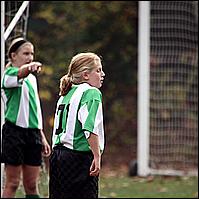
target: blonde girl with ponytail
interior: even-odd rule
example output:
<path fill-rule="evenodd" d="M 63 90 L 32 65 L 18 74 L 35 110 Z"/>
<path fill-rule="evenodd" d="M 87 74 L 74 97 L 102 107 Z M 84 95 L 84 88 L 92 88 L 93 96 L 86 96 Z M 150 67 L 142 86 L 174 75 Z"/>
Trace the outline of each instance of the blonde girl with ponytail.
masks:
<path fill-rule="evenodd" d="M 86 52 L 84 53 L 79 53 L 72 58 L 68 68 L 68 72 L 60 80 L 60 97 L 57 103 L 54 120 L 54 124 L 52 138 L 52 144 L 53 152 L 50 158 L 50 180 L 49 184 L 50 198 L 98 198 L 98 182 L 101 166 L 101 156 L 104 150 L 105 143 L 104 136 L 104 128 L 102 100 L 102 94 L 100 90 L 104 80 L 105 74 L 102 68 L 101 58 L 93 52 Z"/>

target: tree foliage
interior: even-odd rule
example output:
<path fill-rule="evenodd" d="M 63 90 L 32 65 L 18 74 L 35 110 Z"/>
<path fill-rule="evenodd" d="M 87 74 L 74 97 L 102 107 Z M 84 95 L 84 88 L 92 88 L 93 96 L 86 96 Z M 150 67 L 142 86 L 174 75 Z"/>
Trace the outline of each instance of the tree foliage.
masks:
<path fill-rule="evenodd" d="M 122 149 L 133 149 L 136 137 L 137 110 L 136 105 L 137 98 L 136 94 L 137 88 L 137 26 L 138 2 L 132 1 L 40 1 L 36 2 L 32 1 L 31 4 L 28 31 L 28 38 L 35 44 L 35 48 L 36 59 L 43 63 L 43 68 L 42 73 L 38 76 L 45 121 L 45 127 L 50 140 L 56 101 L 58 100 L 59 84 L 59 80 L 67 71 L 67 67 L 72 57 L 77 53 L 85 51 L 91 51 L 96 53 L 102 57 L 104 70 L 106 75 L 102 90 L 104 103 L 106 143 L 107 143 L 107 153 L 115 153 Z M 128 154 L 130 158 L 134 154 Z"/>

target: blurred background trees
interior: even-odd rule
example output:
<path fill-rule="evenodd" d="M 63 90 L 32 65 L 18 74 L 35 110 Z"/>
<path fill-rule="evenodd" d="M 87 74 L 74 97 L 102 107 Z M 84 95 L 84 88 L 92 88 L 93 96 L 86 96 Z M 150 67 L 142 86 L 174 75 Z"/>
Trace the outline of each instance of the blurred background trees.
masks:
<path fill-rule="evenodd" d="M 38 75 L 39 84 L 39 88 L 44 116 L 44 121 L 45 133 L 48 138 L 49 142 L 51 142 L 52 129 L 54 116 L 55 106 L 58 98 L 59 88 L 59 80 L 67 72 L 67 68 L 72 57 L 79 52 L 91 51 L 96 53 L 102 57 L 103 69 L 106 74 L 105 80 L 101 90 L 103 95 L 106 142 L 106 146 L 103 158 L 103 164 L 109 166 L 118 166 L 122 164 L 127 165 L 131 160 L 136 158 L 137 136 L 137 71 L 138 13 L 138 2 L 132 1 L 31 1 L 27 38 L 35 44 L 35 59 L 43 63 L 42 73 Z"/>

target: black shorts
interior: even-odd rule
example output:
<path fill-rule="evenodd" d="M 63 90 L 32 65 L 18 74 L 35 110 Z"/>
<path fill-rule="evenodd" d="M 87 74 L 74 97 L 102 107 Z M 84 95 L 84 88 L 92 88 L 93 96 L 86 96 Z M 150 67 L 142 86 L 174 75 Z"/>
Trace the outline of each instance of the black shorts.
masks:
<path fill-rule="evenodd" d="M 49 170 L 50 174 L 49 185 L 49 197 L 52 198 L 98 198 L 98 177 L 92 176 L 89 175 L 89 171 L 93 158 L 92 152 L 87 153 L 74 151 L 61 146 L 62 147 L 55 147 L 53 151 L 49 160 L 50 165 Z"/>
<path fill-rule="evenodd" d="M 11 165 L 20 165 L 24 164 L 32 166 L 40 166 L 42 162 L 42 154 L 41 156 L 42 149 L 41 134 L 39 129 L 32 129 L 19 127 L 8 121 L 6 121 L 2 129 L 2 143 L 1 162 L 3 163 Z"/>

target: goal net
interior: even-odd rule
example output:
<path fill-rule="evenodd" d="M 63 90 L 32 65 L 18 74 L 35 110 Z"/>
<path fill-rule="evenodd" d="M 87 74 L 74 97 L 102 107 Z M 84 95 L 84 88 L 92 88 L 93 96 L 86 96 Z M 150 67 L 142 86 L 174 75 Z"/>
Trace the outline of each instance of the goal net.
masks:
<path fill-rule="evenodd" d="M 149 41 L 149 83 L 148 126 L 148 140 L 147 164 L 148 174 L 183 175 L 198 175 L 198 86 L 198 1 L 150 1 L 149 28 L 150 32 Z M 143 155 L 141 153 L 137 155 Z M 142 137 L 141 139 L 146 139 Z"/>
<path fill-rule="evenodd" d="M 27 33 L 27 29 L 29 13 L 29 1 L 5 1 L 5 16 L 4 14 L 5 20 L 4 22 L 5 26 L 5 31 L 4 36 L 6 48 L 5 49 L 6 51 L 8 47 L 13 39 L 17 37 L 22 37 L 26 38 Z"/>
<path fill-rule="evenodd" d="M 1 80 L 2 78 L 2 74 L 4 70 L 6 62 L 8 61 L 8 58 L 6 54 L 8 47 L 13 39 L 17 37 L 22 37 L 26 38 L 27 30 L 27 26 L 29 14 L 29 1 L 1 1 Z M 1 98 L 1 131 L 4 120 L 4 106 Z M 4 172 L 3 174 L 4 168 L 4 164 L 1 164 L 1 191 L 3 187 L 3 182 Z"/>

